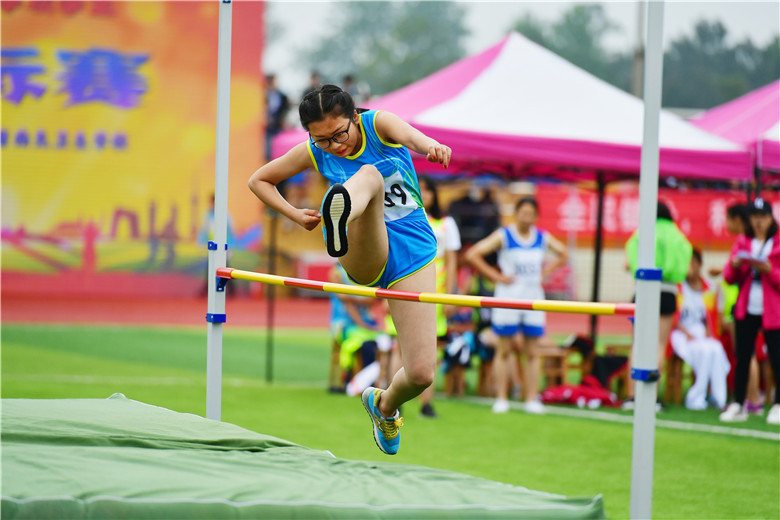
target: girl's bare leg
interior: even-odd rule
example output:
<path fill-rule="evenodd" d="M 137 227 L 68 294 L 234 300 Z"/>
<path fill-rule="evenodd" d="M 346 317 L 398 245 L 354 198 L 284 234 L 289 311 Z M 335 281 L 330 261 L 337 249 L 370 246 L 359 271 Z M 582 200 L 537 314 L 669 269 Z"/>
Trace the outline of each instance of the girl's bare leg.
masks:
<path fill-rule="evenodd" d="M 346 254 L 338 259 L 350 276 L 358 283 L 368 284 L 374 281 L 384 268 L 388 254 L 388 240 L 384 217 L 384 183 L 381 175 L 377 169 L 370 165 L 365 165 L 343 184 L 349 193 L 351 209 L 347 222 L 347 231 L 348 249 Z"/>
<path fill-rule="evenodd" d="M 539 338 L 533 337 L 526 337 L 524 340 L 524 346 L 526 361 L 524 368 L 525 390 L 525 401 L 533 401 L 538 398 L 539 390 L 539 362 L 537 354 L 537 347 L 539 342 Z"/>
<path fill-rule="evenodd" d="M 510 368 L 509 364 L 511 357 L 513 342 L 513 336 L 498 336 L 494 361 L 496 385 L 496 398 L 499 400 L 508 400 L 508 386 L 510 378 Z"/>
<path fill-rule="evenodd" d="M 402 404 L 418 396 L 433 383 L 436 366 L 436 314 L 435 305 L 417 302 L 397 300 L 389 300 L 390 310 L 398 335 L 398 340 L 403 365 L 394 376 L 387 390 L 383 393 L 378 405 L 380 412 L 386 417 L 391 417 Z M 392 289 L 420 292 L 435 292 L 435 267 L 432 263 L 421 270 L 395 284 Z"/>

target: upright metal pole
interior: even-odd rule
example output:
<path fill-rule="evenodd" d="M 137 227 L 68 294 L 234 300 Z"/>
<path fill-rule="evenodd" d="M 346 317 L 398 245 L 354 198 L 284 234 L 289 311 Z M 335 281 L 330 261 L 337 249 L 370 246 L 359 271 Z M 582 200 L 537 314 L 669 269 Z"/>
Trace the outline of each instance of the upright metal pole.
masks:
<path fill-rule="evenodd" d="M 222 326 L 225 321 L 225 290 L 218 291 L 216 273 L 217 267 L 226 267 L 227 245 L 227 212 L 230 88 L 232 17 L 232 4 L 230 0 L 221 0 L 219 13 L 217 115 L 216 162 L 215 166 L 214 239 L 209 245 L 208 311 L 207 368 L 207 395 L 206 418 L 221 421 L 222 353 L 223 334 Z"/>
<path fill-rule="evenodd" d="M 273 379 L 273 362 L 275 319 L 275 287 L 271 285 L 266 286 L 267 314 L 266 345 L 266 364 L 265 377 L 267 382 L 271 383 Z M 276 274 L 277 237 L 278 219 L 278 213 L 274 210 L 270 210 L 270 232 L 268 264 L 269 274 Z"/>
<path fill-rule="evenodd" d="M 593 302 L 598 302 L 600 297 L 600 288 L 601 268 L 603 248 L 603 225 L 604 203 L 605 191 L 606 185 L 603 172 L 599 171 L 597 174 L 597 216 L 595 242 L 594 273 L 593 276 L 592 299 Z M 595 344 L 597 333 L 598 316 L 591 315 L 590 324 L 590 335 L 591 339 Z"/>
<path fill-rule="evenodd" d="M 647 48 L 644 79 L 644 134 L 641 155 L 638 259 L 632 376 L 636 380 L 632 459 L 630 516 L 634 519 L 650 519 L 652 512 L 652 496 L 655 428 L 655 407 L 657 394 L 660 291 L 661 273 L 655 266 L 655 230 L 657 210 L 659 167 L 659 115 L 661 104 L 663 53 L 662 44 L 663 20 L 663 1 L 650 1 L 648 8 Z"/>
<path fill-rule="evenodd" d="M 637 37 L 636 46 L 634 53 L 632 65 L 631 88 L 631 93 L 637 97 L 642 97 L 643 74 L 645 59 L 645 41 L 644 43 L 646 2 L 644 0 L 637 2 Z"/>

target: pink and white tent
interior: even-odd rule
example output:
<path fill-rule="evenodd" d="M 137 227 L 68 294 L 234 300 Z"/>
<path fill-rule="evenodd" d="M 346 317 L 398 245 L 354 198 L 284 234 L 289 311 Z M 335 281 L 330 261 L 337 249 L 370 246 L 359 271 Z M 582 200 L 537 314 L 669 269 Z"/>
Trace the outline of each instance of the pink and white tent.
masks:
<path fill-rule="evenodd" d="M 778 138 L 778 124 L 780 120 L 780 79 L 731 101 L 708 110 L 701 116 L 691 121 L 695 126 L 739 144 L 750 150 L 754 155 L 756 166 L 763 170 L 780 171 L 780 138 Z"/>
<path fill-rule="evenodd" d="M 422 131 L 453 149 L 452 171 L 493 172 L 509 175 L 544 174 L 576 178 L 599 171 L 610 177 L 637 177 L 639 173 L 643 125 L 643 101 L 597 78 L 517 33 L 512 33 L 496 45 L 479 54 L 461 60 L 415 83 L 370 102 L 367 107 L 391 111 Z M 739 145 L 701 130 L 669 112 L 662 112 L 660 120 L 660 170 L 662 176 L 717 179 L 748 179 L 751 175 L 751 156 Z M 273 145 L 276 157 L 308 137 L 304 131 L 289 131 L 277 136 Z M 421 171 L 437 170 L 422 158 L 416 158 Z"/>
<path fill-rule="evenodd" d="M 780 121 L 763 134 L 757 144 L 757 159 L 760 170 L 770 170 L 776 172 L 780 172 Z"/>

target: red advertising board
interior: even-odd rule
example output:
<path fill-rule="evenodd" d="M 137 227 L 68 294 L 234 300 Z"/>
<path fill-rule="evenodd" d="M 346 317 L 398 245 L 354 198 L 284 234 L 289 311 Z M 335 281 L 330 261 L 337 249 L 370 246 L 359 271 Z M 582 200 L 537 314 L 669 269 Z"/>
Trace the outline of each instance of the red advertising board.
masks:
<path fill-rule="evenodd" d="M 732 204 L 746 202 L 745 191 L 708 189 L 700 190 L 685 190 L 660 188 L 658 198 L 669 206 L 679 227 L 696 246 L 706 249 L 729 249 L 734 241 L 726 229 L 726 210 Z M 569 185 L 538 185 L 536 194 L 540 204 L 539 227 L 547 230 L 561 239 L 574 235 L 579 242 L 590 242 L 594 239 L 597 226 L 597 192 L 590 190 L 585 190 Z M 621 184 L 606 192 L 604 202 L 603 225 L 603 236 L 606 243 L 614 247 L 621 247 L 639 225 L 639 195 L 638 186 L 634 184 Z M 765 193 L 764 198 L 772 203 L 775 219 L 780 221 L 780 200 L 776 193 Z"/>

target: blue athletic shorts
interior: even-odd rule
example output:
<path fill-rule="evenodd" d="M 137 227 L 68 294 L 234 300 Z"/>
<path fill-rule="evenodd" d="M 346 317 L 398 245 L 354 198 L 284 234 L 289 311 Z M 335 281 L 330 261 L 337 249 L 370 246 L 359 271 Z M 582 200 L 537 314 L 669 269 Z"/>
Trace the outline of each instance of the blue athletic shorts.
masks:
<path fill-rule="evenodd" d="M 542 326 L 537 326 L 521 324 L 515 325 L 506 325 L 498 326 L 493 324 L 492 328 L 495 333 L 500 336 L 513 336 L 519 332 L 521 332 L 523 336 L 531 338 L 540 337 L 545 334 L 545 328 Z"/>
<path fill-rule="evenodd" d="M 373 282 L 364 285 L 374 287 L 389 288 L 394 284 L 424 268 L 435 259 L 437 251 L 437 245 L 435 236 L 423 209 L 419 209 L 406 216 L 394 221 L 385 221 L 389 245 L 387 261 L 383 270 Z M 350 281 L 356 282 L 350 277 Z"/>
<path fill-rule="evenodd" d="M 545 334 L 546 316 L 544 311 L 509 309 L 497 308 L 492 310 L 491 315 L 491 325 L 494 332 L 500 336 L 512 336 L 520 332 L 527 337 L 540 337 Z"/>

